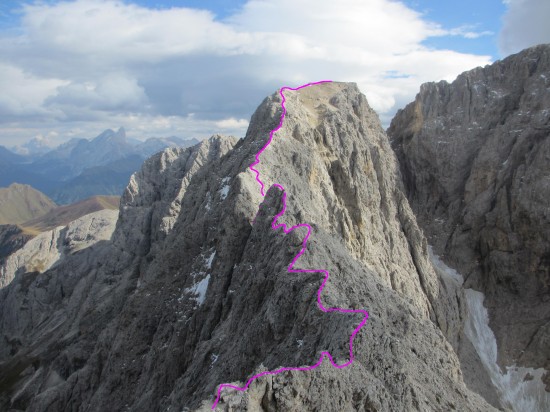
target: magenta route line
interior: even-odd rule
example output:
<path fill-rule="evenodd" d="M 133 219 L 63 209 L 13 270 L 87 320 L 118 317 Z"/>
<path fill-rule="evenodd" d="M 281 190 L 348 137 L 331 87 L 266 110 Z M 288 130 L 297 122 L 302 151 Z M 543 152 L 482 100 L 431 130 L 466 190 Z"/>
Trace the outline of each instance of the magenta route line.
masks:
<path fill-rule="evenodd" d="M 296 225 L 288 229 L 285 223 L 277 223 L 278 219 L 284 215 L 287 206 L 286 199 L 286 192 L 283 186 L 279 184 L 272 185 L 283 191 L 282 198 L 283 207 L 281 211 L 273 218 L 271 226 L 274 231 L 281 227 L 286 235 L 295 229 L 304 227 L 308 230 L 302 242 L 302 248 L 288 266 L 288 273 L 324 273 L 324 279 L 317 292 L 317 303 L 321 311 L 326 312 L 355 313 L 359 313 L 363 314 L 363 319 L 353 331 L 349 340 L 349 361 L 342 364 L 337 364 L 329 352 L 325 351 L 321 352 L 319 359 L 314 365 L 302 367 L 284 367 L 271 371 L 265 371 L 252 376 L 247 381 L 245 385 L 241 387 L 225 383 L 219 385 L 216 398 L 211 409 L 215 409 L 220 400 L 223 388 L 230 388 L 239 391 L 245 391 L 255 379 L 268 375 L 275 375 L 287 371 L 310 371 L 316 369 L 322 364 L 325 357 L 328 358 L 333 367 L 340 369 L 344 368 L 352 364 L 354 360 L 353 349 L 353 342 L 355 337 L 359 331 L 365 324 L 368 318 L 368 311 L 359 309 L 346 309 L 334 307 L 326 308 L 322 303 L 321 298 L 321 294 L 329 278 L 329 272 L 324 269 L 294 269 L 294 266 L 298 259 L 305 253 L 308 240 L 311 234 L 312 229 L 309 224 L 302 224 Z M 265 198 L 265 186 L 260 177 L 260 172 L 255 168 L 260 162 L 259 157 L 267 148 L 271 143 L 276 132 L 282 128 L 286 112 L 284 91 L 289 90 L 296 91 L 303 88 L 319 84 L 331 82 L 329 79 L 324 81 L 314 82 L 303 85 L 296 88 L 283 87 L 278 91 L 282 99 L 281 105 L 282 107 L 282 112 L 278 126 L 272 130 L 266 143 L 255 156 L 255 160 L 249 167 L 251 171 L 255 173 L 256 179 L 260 186 L 260 194 Z"/>

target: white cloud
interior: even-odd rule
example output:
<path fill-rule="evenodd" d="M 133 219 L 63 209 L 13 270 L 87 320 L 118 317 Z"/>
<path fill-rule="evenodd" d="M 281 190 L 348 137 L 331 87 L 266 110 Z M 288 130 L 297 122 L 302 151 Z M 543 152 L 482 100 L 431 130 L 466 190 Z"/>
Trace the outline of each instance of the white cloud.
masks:
<path fill-rule="evenodd" d="M 216 127 L 217 127 L 223 130 L 236 130 L 243 129 L 247 127 L 249 123 L 246 119 L 237 119 L 232 117 L 230 118 L 225 119 L 215 122 Z"/>
<path fill-rule="evenodd" d="M 394 53 L 404 53 L 415 47 L 435 30 L 436 26 L 421 19 L 421 15 L 399 2 L 384 0 L 350 0 L 330 1 L 308 0 L 252 0 L 247 3 L 239 14 L 232 17 L 228 20 L 239 29 L 259 33 L 284 33 L 299 36 L 307 43 L 314 45 L 323 50 L 325 58 L 337 57 L 333 54 L 343 45 L 351 49 L 367 50 L 371 53 L 387 53 L 389 49 Z M 279 49 L 284 53 L 285 42 L 281 42 Z"/>
<path fill-rule="evenodd" d="M 504 2 L 507 6 L 507 10 L 503 18 L 503 27 L 500 33 L 499 40 L 499 45 L 501 53 L 505 56 L 519 51 L 525 48 L 539 44 L 546 43 L 550 43 L 550 1 L 546 0 L 505 0 Z"/>
<path fill-rule="evenodd" d="M 48 99 L 46 103 L 50 106 L 72 107 L 79 108 L 84 107 L 95 110 L 109 111 L 110 110 L 138 110 L 140 106 L 146 105 L 147 99 L 145 92 L 138 84 L 136 79 L 121 73 L 112 73 L 108 75 L 92 81 L 81 82 L 74 82 L 58 87 L 56 96 Z"/>
<path fill-rule="evenodd" d="M 120 1 L 106 0 L 78 0 L 73 2 L 63 2 L 56 5 L 40 4 L 24 6 L 24 13 L 23 23 L 29 39 L 35 44 L 69 54 L 108 58 L 112 61 L 124 64 L 129 61 L 156 62 L 168 57 L 193 53 L 221 53 L 225 54 L 238 53 L 241 46 L 249 41 L 247 33 L 239 34 L 230 27 L 215 21 L 213 14 L 207 11 L 181 8 L 159 10 L 147 9 Z"/>
<path fill-rule="evenodd" d="M 54 129 L 67 136 L 75 130 L 90 130 L 89 137 L 99 128 L 125 126 L 129 134 L 133 131 L 143 138 L 164 131 L 184 137 L 193 137 L 192 133 L 221 132 L 243 135 L 250 115 L 265 96 L 283 85 L 296 85 L 322 79 L 356 82 L 385 120 L 400 106 L 413 99 L 422 82 L 443 79 L 451 80 L 462 71 L 490 62 L 490 57 L 426 48 L 422 42 L 431 37 L 452 35 L 470 38 L 486 34 L 468 26 L 446 30 L 400 2 L 389 0 L 250 0 L 234 15 L 220 22 L 208 11 L 179 8 L 164 10 L 148 9 L 116 0 L 79 0 L 70 2 L 42 3 L 23 7 L 22 23 L 17 35 L 0 33 L 0 71 L 10 68 L 7 83 L 16 76 L 26 79 L 23 89 L 6 83 L 9 92 L 0 97 L 0 117 L 13 116 L 0 129 L 0 139 L 25 124 L 34 135 Z"/>
<path fill-rule="evenodd" d="M 476 39 L 485 36 L 490 36 L 494 34 L 492 31 L 476 31 L 476 26 L 470 25 L 464 25 L 458 27 L 447 30 L 442 30 L 442 35 L 458 36 L 463 37 L 467 39 Z"/>
<path fill-rule="evenodd" d="M 46 99 L 50 96 L 56 95 L 58 87 L 62 86 L 67 83 L 60 79 L 40 77 L 24 71 L 23 69 L 0 60 L 0 120 L 7 121 L 5 120 L 17 116 L 22 116 L 46 113 L 42 105 Z"/>

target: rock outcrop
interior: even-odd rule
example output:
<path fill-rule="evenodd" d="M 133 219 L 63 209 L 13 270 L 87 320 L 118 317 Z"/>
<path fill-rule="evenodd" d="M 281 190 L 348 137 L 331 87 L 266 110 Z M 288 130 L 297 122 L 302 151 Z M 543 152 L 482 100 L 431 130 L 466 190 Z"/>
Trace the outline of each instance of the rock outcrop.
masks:
<path fill-rule="evenodd" d="M 65 226 L 60 226 L 48 231 L 41 233 L 29 240 L 20 248 L 4 259 L 0 266 L 0 288 L 4 287 L 9 284 L 18 273 L 41 273 L 47 270 L 66 256 L 87 248 L 101 241 L 109 240 L 115 228 L 118 215 L 118 211 L 110 210 L 101 210 L 76 219 Z"/>
<path fill-rule="evenodd" d="M 287 114 L 282 128 L 262 155 L 258 167 L 267 190 L 264 199 L 249 166 L 281 118 L 281 96 L 277 93 L 265 99 L 253 116 L 245 139 L 215 136 L 189 149 L 168 149 L 148 160 L 132 178 L 122 198 L 118 223 L 112 239 L 70 256 L 40 275 L 21 274 L 0 292 L 0 335 L 6 344 L 0 346 L 0 408 L 10 410 L 131 410 L 135 411 L 210 410 L 220 383 L 244 382 L 255 373 L 284 366 L 302 366 L 314 364 L 321 351 L 329 351 L 338 364 L 349 360 L 349 336 L 362 317 L 318 311 L 316 297 L 323 276 L 318 273 L 288 273 L 287 266 L 300 250 L 305 233 L 300 228 L 287 234 L 270 229 L 273 217 L 281 211 L 282 190 L 270 185 L 277 183 L 285 187 L 288 207 L 281 220 L 289 226 L 305 222 L 314 228 L 305 254 L 298 259 L 295 268 L 329 270 L 331 275 L 321 297 L 325 306 L 369 310 L 370 318 L 354 340 L 355 363 L 341 370 L 324 363 L 316 370 L 269 375 L 254 381 L 246 392 L 224 389 L 217 411 L 276 411 L 491 410 L 491 406 L 464 385 L 460 364 L 451 344 L 460 310 L 452 291 L 439 279 L 430 262 L 426 241 L 419 229 L 401 186 L 397 161 L 377 117 L 354 84 L 328 83 L 285 93 Z"/>
<path fill-rule="evenodd" d="M 36 234 L 27 232 L 26 233 L 24 229 L 17 225 L 0 225 L 0 265 L 2 265 L 7 257 L 25 245 L 26 242 L 33 238 Z"/>
<path fill-rule="evenodd" d="M 485 304 L 488 308 L 491 328 L 496 336 L 499 364 L 504 367 L 513 365 L 550 370 L 550 127 L 550 45 L 541 45 L 524 51 L 488 66 L 463 73 L 451 84 L 444 82 L 423 84 L 415 100 L 395 116 L 388 131 L 399 160 L 407 195 L 421 227 L 438 254 L 465 277 L 465 286 L 481 291 L 486 295 Z M 543 377 L 550 392 L 550 372 Z"/>

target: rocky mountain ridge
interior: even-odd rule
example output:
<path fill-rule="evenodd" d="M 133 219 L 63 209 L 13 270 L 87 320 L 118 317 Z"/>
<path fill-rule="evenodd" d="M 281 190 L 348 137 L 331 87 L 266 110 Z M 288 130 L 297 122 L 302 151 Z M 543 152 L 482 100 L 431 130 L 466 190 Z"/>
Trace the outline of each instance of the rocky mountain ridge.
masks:
<path fill-rule="evenodd" d="M 170 148 L 150 158 L 130 180 L 122 198 L 115 231 L 90 247 L 66 255 L 41 274 L 23 264 L 11 283 L 0 291 L 0 335 L 7 345 L 0 347 L 0 408 L 11 410 L 211 410 L 219 384 L 242 387 L 251 376 L 280 368 L 313 365 L 326 350 L 340 366 L 349 361 L 349 336 L 361 319 L 353 314 L 323 313 L 317 308 L 317 295 L 322 279 L 319 269 L 329 270 L 330 278 L 320 297 L 324 306 L 369 310 L 370 318 L 354 340 L 355 363 L 339 370 L 326 361 L 314 370 L 268 374 L 252 382 L 246 392 L 224 387 L 216 411 L 266 410 L 370 411 L 395 410 L 546 410 L 550 398 L 543 388 L 548 376 L 546 283 L 548 268 L 544 255 L 547 246 L 548 150 L 550 46 L 539 46 L 497 63 L 462 74 L 454 83 L 424 84 L 415 102 L 397 114 L 386 136 L 373 110 L 354 84 L 331 82 L 283 92 L 287 112 L 269 147 L 265 147 L 271 133 L 282 121 L 282 94 L 269 95 L 254 114 L 244 140 L 217 135 L 189 149 Z M 289 273 L 287 267 L 301 249 L 306 229 L 272 230 L 273 218 L 281 213 L 283 194 L 288 208 L 278 219 L 289 227 L 308 222 L 312 229 L 306 252 L 294 264 L 307 273 Z M 263 147 L 257 167 L 267 190 L 264 198 L 250 166 Z"/>
<path fill-rule="evenodd" d="M 395 116 L 388 131 L 393 146 L 399 159 L 408 199 L 428 240 L 447 263 L 464 276 L 465 286 L 483 292 L 491 326 L 497 340 L 498 362 L 501 367 L 546 368 L 543 379 L 550 393 L 550 261 L 547 254 L 550 249 L 550 211 L 548 207 L 550 196 L 550 45 L 541 45 L 524 51 L 488 66 L 463 73 L 453 83 L 442 82 L 424 84 L 415 100 Z"/>
<path fill-rule="evenodd" d="M 246 381 L 252 374 L 285 366 L 311 365 L 321 351 L 329 351 L 338 363 L 346 362 L 349 335 L 359 320 L 350 315 L 324 314 L 316 308 L 316 293 L 322 279 L 316 273 L 295 275 L 285 270 L 300 247 L 304 235 L 297 230 L 287 235 L 271 229 L 271 220 L 281 209 L 281 192 L 273 187 L 263 199 L 249 166 L 281 118 L 281 100 L 278 93 L 265 99 L 253 116 L 245 140 L 216 136 L 190 149 L 168 149 L 148 160 L 131 180 L 121 200 L 120 214 L 112 239 L 68 257 L 38 277 L 18 276 L 0 292 L 0 333 L 8 344 L 0 349 L 0 405 L 6 409 L 42 410 L 46 405 L 53 409 L 122 410 L 211 409 L 218 384 Z M 459 291 L 446 286 L 432 268 L 425 239 L 416 222 L 401 186 L 397 161 L 376 115 L 354 84 L 331 83 L 286 93 L 287 117 L 271 146 L 262 155 L 259 169 L 268 187 L 277 182 L 286 188 L 288 207 L 282 219 L 288 226 L 307 221 L 314 230 L 306 253 L 297 261 L 297 268 L 325 268 L 332 274 L 322 297 L 325 306 L 368 309 L 370 320 L 355 339 L 355 363 L 341 371 L 325 363 L 312 372 L 291 372 L 260 378 L 245 392 L 224 391 L 217 410 L 442 410 L 491 410 L 491 406 L 464 385 L 460 363 L 451 345 L 462 312 L 455 298 Z M 37 301 L 30 296 L 41 296 L 39 315 Z"/>

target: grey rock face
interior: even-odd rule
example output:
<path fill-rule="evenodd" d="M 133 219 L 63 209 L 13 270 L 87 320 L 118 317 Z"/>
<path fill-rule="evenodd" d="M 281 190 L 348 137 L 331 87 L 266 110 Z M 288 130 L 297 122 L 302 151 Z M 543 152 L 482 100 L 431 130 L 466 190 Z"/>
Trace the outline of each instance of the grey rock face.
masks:
<path fill-rule="evenodd" d="M 84 216 L 73 221 L 66 226 L 61 226 L 49 231 L 41 233 L 29 241 L 23 246 L 5 259 L 0 266 L 0 288 L 4 287 L 9 284 L 17 273 L 44 272 L 65 256 L 89 247 L 103 240 L 109 240 L 114 230 L 118 215 L 118 211 L 108 210 L 102 210 Z"/>
<path fill-rule="evenodd" d="M 314 364 L 322 351 L 329 351 L 338 364 L 349 360 L 349 337 L 362 316 L 320 312 L 315 298 L 323 277 L 320 273 L 288 273 L 287 266 L 301 249 L 304 232 L 301 228 L 287 234 L 270 229 L 273 218 L 281 209 L 282 191 L 270 185 L 277 183 L 285 187 L 288 207 L 280 221 L 289 225 L 307 222 L 314 228 L 306 252 L 297 262 L 295 268 L 329 270 L 331 275 L 321 297 L 325 306 L 369 310 L 370 318 L 354 341 L 355 363 L 341 371 L 324 362 L 318 369 L 307 372 L 287 372 L 257 379 L 246 392 L 224 389 L 217 411 L 295 410 L 342 411 L 405 410 L 492 410 L 488 403 L 464 386 L 459 362 L 451 344 L 460 312 L 456 303 L 447 303 L 450 293 L 432 269 L 424 239 L 401 188 L 396 158 L 374 112 L 354 84 L 332 83 L 285 93 L 287 114 L 283 127 L 262 155 L 258 167 L 267 192 L 264 199 L 249 166 L 282 116 L 280 95 L 268 96 L 253 116 L 245 140 L 216 136 L 190 149 L 168 149 L 148 160 L 131 181 L 121 201 L 120 216 L 112 240 L 70 257 L 43 274 L 19 276 L 0 293 L 0 334 L 8 344 L 0 348 L 0 407 L 30 410 L 210 410 L 219 384 L 233 382 L 242 387 L 251 375 L 283 366 L 304 366 Z"/>
<path fill-rule="evenodd" d="M 550 44 L 529 49 L 486 67 L 463 73 L 451 84 L 444 82 L 423 84 L 415 101 L 397 114 L 388 131 L 399 160 L 408 198 L 421 226 L 438 253 L 452 266 L 465 276 L 467 285 L 485 293 L 492 328 L 497 338 L 500 364 L 550 369 L 550 211 L 549 207 L 550 191 Z"/>
<path fill-rule="evenodd" d="M 28 240 L 32 239 L 33 235 L 25 232 L 17 225 L 0 225 L 0 265 L 4 263 L 6 258 L 13 253 L 22 247 Z"/>

